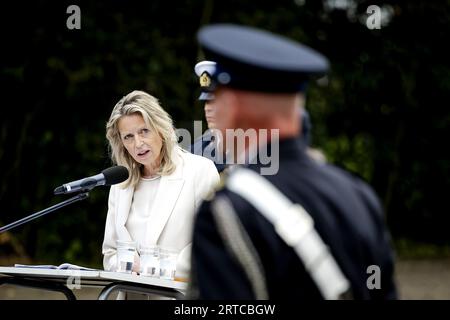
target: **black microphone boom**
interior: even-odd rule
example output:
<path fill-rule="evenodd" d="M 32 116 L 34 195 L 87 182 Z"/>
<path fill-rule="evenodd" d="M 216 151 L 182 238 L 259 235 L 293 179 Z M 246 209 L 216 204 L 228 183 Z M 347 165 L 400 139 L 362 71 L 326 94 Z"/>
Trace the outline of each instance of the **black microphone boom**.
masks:
<path fill-rule="evenodd" d="M 80 193 L 71 198 L 28 216 L 7 225 L 0 227 L 0 234 L 18 226 L 66 206 L 72 203 L 86 199 L 90 190 L 96 186 L 101 185 L 111 185 L 123 182 L 128 178 L 129 174 L 127 169 L 122 166 L 114 166 L 116 167 L 111 167 L 102 171 L 102 173 L 94 176 L 72 182 L 64 185 L 55 189 L 54 193 L 56 194 L 77 192 L 75 191 L 81 191 Z"/>
<path fill-rule="evenodd" d="M 128 179 L 129 175 L 128 170 L 123 166 L 114 166 L 104 170 L 99 174 L 86 178 L 74 181 L 63 185 L 59 187 L 54 190 L 54 194 L 67 194 L 75 192 L 82 192 L 90 190 L 97 186 L 103 185 L 108 186 L 120 183 Z"/>

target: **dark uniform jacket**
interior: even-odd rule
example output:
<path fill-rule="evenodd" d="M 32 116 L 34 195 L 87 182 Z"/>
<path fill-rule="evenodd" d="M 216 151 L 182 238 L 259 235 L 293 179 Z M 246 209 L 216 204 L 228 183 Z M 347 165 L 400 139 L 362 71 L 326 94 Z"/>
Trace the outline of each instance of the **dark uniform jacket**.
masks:
<path fill-rule="evenodd" d="M 275 175 L 265 177 L 286 196 L 293 202 L 301 204 L 314 220 L 315 228 L 327 245 L 350 284 L 353 298 L 358 299 L 394 299 L 397 295 L 393 279 L 394 267 L 389 235 L 386 229 L 381 205 L 372 189 L 360 179 L 343 170 L 331 165 L 316 163 L 306 155 L 304 143 L 299 139 L 280 140 L 280 161 L 279 172 Z M 307 299 L 322 299 L 320 292 L 305 269 L 297 254 L 276 233 L 273 226 L 250 204 L 240 196 L 228 190 L 226 186 L 217 192 L 215 196 L 228 198 L 253 244 L 261 263 L 270 299 L 290 300 Z M 241 266 L 225 247 L 223 239 L 218 232 L 217 223 L 211 213 L 212 201 L 207 201 L 202 204 L 195 222 L 193 238 L 191 298 L 210 299 L 255 299 L 250 282 Z M 366 282 L 372 273 L 367 270 L 370 265 L 379 266 L 381 273 L 381 289 L 369 289 Z M 260 165 L 248 165 L 250 169 L 259 172 Z"/>
<path fill-rule="evenodd" d="M 227 166 L 219 160 L 218 161 L 219 157 L 216 157 L 216 151 L 214 145 L 213 138 L 209 130 L 206 133 L 196 140 L 194 142 L 191 147 L 190 152 L 197 155 L 203 156 L 213 161 L 219 173 L 223 171 Z M 212 149 L 210 153 L 210 149 Z"/>

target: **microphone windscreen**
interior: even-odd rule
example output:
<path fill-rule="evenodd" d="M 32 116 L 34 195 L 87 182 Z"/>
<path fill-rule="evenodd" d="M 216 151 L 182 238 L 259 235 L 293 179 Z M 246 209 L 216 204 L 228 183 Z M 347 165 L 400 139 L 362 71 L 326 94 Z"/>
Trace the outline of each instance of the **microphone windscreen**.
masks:
<path fill-rule="evenodd" d="M 122 182 L 128 179 L 129 175 L 128 169 L 123 166 L 113 166 L 102 171 L 102 173 L 105 177 L 105 185 L 107 186 L 117 184 Z"/>

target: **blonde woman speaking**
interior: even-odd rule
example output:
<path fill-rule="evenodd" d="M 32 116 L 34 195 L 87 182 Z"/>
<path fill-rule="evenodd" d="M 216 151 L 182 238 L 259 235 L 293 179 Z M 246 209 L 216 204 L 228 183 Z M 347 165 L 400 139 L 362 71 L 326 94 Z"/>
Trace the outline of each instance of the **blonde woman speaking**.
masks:
<path fill-rule="evenodd" d="M 138 247 L 157 245 L 175 250 L 178 254 L 176 276 L 184 278 L 188 275 L 193 216 L 202 201 L 219 181 L 219 175 L 212 161 L 185 151 L 178 146 L 177 139 L 171 118 L 159 104 L 156 98 L 142 91 L 133 91 L 121 99 L 115 106 L 106 127 L 106 136 L 109 142 L 112 161 L 129 169 L 129 179 L 122 184 L 112 186 L 110 190 L 104 240 L 102 250 L 104 257 L 104 270 L 117 271 L 117 240 L 137 242 Z M 139 271 L 139 257 L 136 253 L 133 271 Z"/>

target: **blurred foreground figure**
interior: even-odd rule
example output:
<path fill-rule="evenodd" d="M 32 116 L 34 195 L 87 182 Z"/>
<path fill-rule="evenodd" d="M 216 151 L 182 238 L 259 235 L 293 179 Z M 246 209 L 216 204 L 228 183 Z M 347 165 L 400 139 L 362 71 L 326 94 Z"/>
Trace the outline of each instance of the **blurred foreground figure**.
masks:
<path fill-rule="evenodd" d="M 304 106 L 304 92 L 308 78 L 325 74 L 329 66 L 327 59 L 315 51 L 289 39 L 257 29 L 232 25 L 212 25 L 200 29 L 198 38 L 207 58 L 218 63 L 211 77 L 214 96 L 216 129 L 220 131 L 227 153 L 242 165 L 232 167 L 222 179 L 220 186 L 200 208 L 194 223 L 190 298 L 211 299 L 395 299 L 397 295 L 393 277 L 393 257 L 380 203 L 372 189 L 364 182 L 339 168 L 313 160 L 307 155 L 305 139 L 300 139 L 302 121 L 298 121 Z"/>

